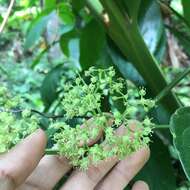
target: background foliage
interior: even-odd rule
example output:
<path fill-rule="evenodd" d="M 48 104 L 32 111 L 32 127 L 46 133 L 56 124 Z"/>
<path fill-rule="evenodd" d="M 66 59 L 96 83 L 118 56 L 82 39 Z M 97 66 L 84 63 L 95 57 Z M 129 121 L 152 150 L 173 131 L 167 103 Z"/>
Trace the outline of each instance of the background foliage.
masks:
<path fill-rule="evenodd" d="M 80 0 L 66 1 L 46 0 L 36 1 L 20 0 L 15 3 L 14 8 L 4 31 L 0 36 L 0 82 L 7 85 L 12 91 L 26 99 L 31 108 L 47 114 L 62 114 L 58 108 L 61 95 L 57 89 L 60 84 L 60 78 L 64 76 L 67 82 L 74 77 L 76 71 L 83 71 L 92 66 L 103 68 L 114 66 L 119 76 L 129 80 L 138 87 L 143 86 L 147 88 L 149 98 L 158 100 L 158 106 L 150 113 L 154 121 L 158 124 L 164 125 L 166 127 L 156 129 L 151 144 L 151 157 L 148 163 L 136 178 L 146 180 L 153 190 L 189 189 L 190 164 L 189 159 L 190 152 L 189 147 L 189 122 L 190 118 L 189 111 L 190 99 L 189 77 L 188 72 L 176 80 L 180 73 L 187 71 L 189 67 L 190 45 L 190 4 L 188 0 L 155 1 L 151 0 L 142 1 L 138 0 L 129 3 L 125 0 Z M 3 19 L 8 5 L 7 0 L 0 0 L 0 23 Z M 166 90 L 168 83 L 174 82 L 170 89 Z M 123 105 L 114 105 L 121 109 Z"/>

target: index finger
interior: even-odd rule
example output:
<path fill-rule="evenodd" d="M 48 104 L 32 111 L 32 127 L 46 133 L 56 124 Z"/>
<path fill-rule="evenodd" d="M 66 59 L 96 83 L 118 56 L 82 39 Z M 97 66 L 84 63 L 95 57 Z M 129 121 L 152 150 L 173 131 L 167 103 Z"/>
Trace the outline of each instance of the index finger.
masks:
<path fill-rule="evenodd" d="M 20 143 L 9 152 L 1 157 L 0 160 L 0 190 L 10 190 L 14 189 L 25 181 L 25 180 L 35 168 L 42 157 L 46 146 L 47 140 L 45 133 L 40 129 L 34 133 L 29 136 Z"/>

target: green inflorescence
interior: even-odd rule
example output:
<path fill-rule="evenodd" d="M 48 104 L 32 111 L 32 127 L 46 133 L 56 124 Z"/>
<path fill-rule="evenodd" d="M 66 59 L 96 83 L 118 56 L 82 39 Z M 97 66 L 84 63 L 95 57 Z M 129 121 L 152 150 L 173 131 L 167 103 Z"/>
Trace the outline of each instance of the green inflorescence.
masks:
<path fill-rule="evenodd" d="M 59 109 L 64 113 L 63 117 L 55 120 L 51 120 L 48 130 L 54 131 L 51 135 L 51 147 L 46 152 L 62 155 L 68 158 L 73 166 L 82 169 L 86 169 L 91 165 L 96 165 L 103 160 L 115 157 L 121 159 L 144 146 L 148 145 L 152 131 L 153 124 L 146 114 L 150 109 L 154 107 L 154 101 L 145 98 L 146 92 L 143 88 L 139 89 L 129 86 L 127 82 L 123 79 L 116 77 L 115 71 L 112 67 L 107 69 L 97 69 L 93 67 L 84 73 L 84 77 L 78 76 L 73 82 L 61 83 L 58 91 L 63 95 L 58 101 L 60 102 Z M 15 96 L 11 96 L 9 92 L 6 88 L 0 87 L 0 154 L 8 150 L 34 131 L 39 127 L 39 118 L 32 113 L 30 109 L 23 109 L 23 103 L 21 98 Z M 107 107 L 105 111 L 105 99 L 107 99 Z"/>
<path fill-rule="evenodd" d="M 58 122 L 52 123 L 51 128 L 56 128 L 58 132 L 53 136 L 55 143 L 52 150 L 57 150 L 58 154 L 66 156 L 70 160 L 71 164 L 82 169 L 87 169 L 91 165 L 96 165 L 101 161 L 116 156 L 121 159 L 144 146 L 148 144 L 150 140 L 149 136 L 152 131 L 152 123 L 148 117 L 141 118 L 144 113 L 148 112 L 154 105 L 154 101 L 144 98 L 147 92 L 143 88 L 139 90 L 135 89 L 127 89 L 127 83 L 122 79 L 116 77 L 114 69 L 112 67 L 108 69 L 97 69 L 93 67 L 85 72 L 86 81 L 79 75 L 73 83 L 64 84 L 63 89 L 64 95 L 61 102 L 63 110 L 65 111 L 66 120 L 73 120 L 75 117 L 80 118 L 80 123 L 73 127 L 72 127 L 66 122 Z M 110 110 L 106 113 L 101 110 L 101 102 L 105 96 L 109 97 Z M 124 110 L 120 111 L 115 105 L 118 101 L 124 105 Z M 117 129 L 121 126 L 125 130 L 124 134 L 120 135 Z M 87 121 L 86 118 L 92 118 Z M 139 117 L 140 121 L 136 121 Z"/>
<path fill-rule="evenodd" d="M 23 109 L 22 112 L 19 111 L 20 107 L 19 107 L 22 103 L 20 98 L 16 96 L 12 96 L 9 92 L 7 88 L 1 86 L 0 91 L 0 153 L 6 152 L 12 147 L 17 144 L 20 140 L 24 138 L 28 135 L 30 134 L 38 128 L 38 119 L 37 117 L 33 115 L 31 117 L 31 113 L 29 109 Z"/>

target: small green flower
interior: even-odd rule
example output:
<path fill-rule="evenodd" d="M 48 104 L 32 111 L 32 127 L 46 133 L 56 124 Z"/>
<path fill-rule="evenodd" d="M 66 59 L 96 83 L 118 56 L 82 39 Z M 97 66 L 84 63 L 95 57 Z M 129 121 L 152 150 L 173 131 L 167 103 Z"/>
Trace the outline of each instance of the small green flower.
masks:
<path fill-rule="evenodd" d="M 31 116 L 31 112 L 29 108 L 28 110 L 27 108 L 22 111 L 18 111 L 18 113 L 21 112 L 21 114 L 17 114 L 17 112 L 16 108 L 22 109 L 21 108 L 21 103 L 24 101 L 17 96 L 12 96 L 8 89 L 4 87 L 0 87 L 0 94 L 2 95 L 0 101 L 0 105 L 2 109 L 0 112 L 0 153 L 8 151 L 11 148 L 24 138 L 33 132 L 38 128 L 39 119 L 35 116 Z"/>
<path fill-rule="evenodd" d="M 22 110 L 22 117 L 25 118 L 29 117 L 31 114 L 31 110 L 27 109 L 26 108 L 23 112 Z"/>

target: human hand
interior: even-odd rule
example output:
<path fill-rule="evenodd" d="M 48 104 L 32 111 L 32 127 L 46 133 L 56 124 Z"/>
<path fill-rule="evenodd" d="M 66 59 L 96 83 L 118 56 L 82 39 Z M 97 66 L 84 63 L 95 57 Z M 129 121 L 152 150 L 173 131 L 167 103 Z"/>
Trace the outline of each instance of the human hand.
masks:
<path fill-rule="evenodd" d="M 52 189 L 55 185 L 72 167 L 66 158 L 61 158 L 57 156 L 44 156 L 45 146 L 46 148 L 47 139 L 45 133 L 41 130 L 39 130 L 34 133 L 28 137 L 19 144 L 8 153 L 0 156 L 0 190 L 48 190 Z M 125 159 L 119 162 L 117 158 L 113 158 L 106 161 L 102 161 L 98 166 L 94 166 L 90 167 L 87 171 L 83 171 L 75 170 L 64 185 L 59 189 L 62 190 L 122 190 L 138 172 L 143 166 L 147 162 L 150 153 L 148 148 L 144 148 L 140 150 L 125 158 Z M 138 181 L 134 185 L 131 190 L 147 190 L 149 189 L 146 183 Z"/>

